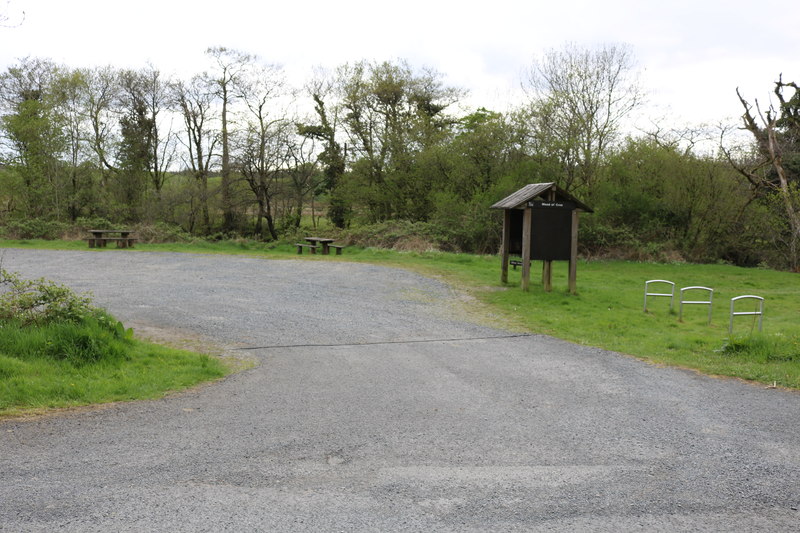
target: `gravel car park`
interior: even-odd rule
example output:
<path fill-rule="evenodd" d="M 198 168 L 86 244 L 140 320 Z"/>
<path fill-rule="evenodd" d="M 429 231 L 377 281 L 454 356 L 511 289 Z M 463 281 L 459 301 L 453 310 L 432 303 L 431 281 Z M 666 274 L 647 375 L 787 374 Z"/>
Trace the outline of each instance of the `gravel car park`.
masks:
<path fill-rule="evenodd" d="M 135 330 L 211 346 L 227 357 L 253 358 L 258 364 L 219 382 L 158 400 L 116 404 L 0 423 L 0 531 L 506 531 L 511 530 L 796 531 L 800 520 L 800 394 L 648 364 L 633 358 L 540 335 L 522 335 L 469 322 L 459 310 L 464 298 L 446 284 L 401 270 L 343 262 L 282 261 L 232 256 L 121 251 L 81 252 L 8 249 L 2 252 L 3 267 L 30 277 L 44 276 L 94 294 L 95 301 Z"/>

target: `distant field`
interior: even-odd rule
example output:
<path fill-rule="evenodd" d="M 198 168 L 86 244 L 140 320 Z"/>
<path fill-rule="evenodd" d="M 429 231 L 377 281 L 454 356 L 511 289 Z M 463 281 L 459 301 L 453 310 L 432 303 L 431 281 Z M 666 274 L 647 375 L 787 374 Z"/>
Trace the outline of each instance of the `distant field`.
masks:
<path fill-rule="evenodd" d="M 736 377 L 768 384 L 800 389 L 800 275 L 761 269 L 747 269 L 725 265 L 663 264 L 610 261 L 582 261 L 578 267 L 578 295 L 567 293 L 567 263 L 555 263 L 553 270 L 553 292 L 545 293 L 537 282 L 542 264 L 533 264 L 531 290 L 526 293 L 519 289 L 519 270 L 510 270 L 509 284 L 500 284 L 500 262 L 498 257 L 461 254 L 396 252 L 376 249 L 347 248 L 342 256 L 297 256 L 291 244 L 269 245 L 244 241 L 200 244 L 137 245 L 135 250 L 118 252 L 171 251 L 202 253 L 239 253 L 274 259 L 300 258 L 313 261 L 359 261 L 405 268 L 444 280 L 475 297 L 465 310 L 475 319 L 516 330 L 547 334 L 567 340 L 629 354 L 654 363 L 691 368 L 707 374 Z M 648 279 L 666 279 L 676 283 L 676 293 L 680 287 L 700 285 L 715 289 L 712 323 L 707 325 L 707 306 L 685 306 L 683 320 L 679 321 L 677 294 L 674 312 L 670 313 L 667 298 L 656 298 L 649 301 L 649 313 L 642 312 L 644 283 Z M 736 317 L 733 338 L 728 338 L 729 299 L 746 293 L 765 297 L 764 334 L 758 335 L 754 317 Z M 36 241 L 0 241 L 0 247 L 25 247 L 87 250 L 86 242 Z M 95 253 L 118 253 L 109 248 Z"/>

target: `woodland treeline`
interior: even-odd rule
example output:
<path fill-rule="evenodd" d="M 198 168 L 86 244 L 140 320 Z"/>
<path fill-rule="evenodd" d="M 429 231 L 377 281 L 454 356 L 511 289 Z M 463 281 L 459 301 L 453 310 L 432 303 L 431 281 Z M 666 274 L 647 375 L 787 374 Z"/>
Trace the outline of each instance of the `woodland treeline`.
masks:
<path fill-rule="evenodd" d="M 716 261 L 797 269 L 800 232 L 800 96 L 794 83 L 765 81 L 765 93 L 776 105 L 766 108 L 740 94 L 742 123 L 730 127 L 749 131 L 748 142 L 728 142 L 720 129 L 716 149 L 708 150 L 708 131 L 690 128 L 626 134 L 626 120 L 643 104 L 630 49 L 622 44 L 586 49 L 571 45 L 547 52 L 531 64 L 524 81 L 525 101 L 509 112 L 466 107 L 464 90 L 446 85 L 442 74 L 401 61 L 348 63 L 332 71 L 317 71 L 303 87 L 289 87 L 280 68 L 244 52 L 219 47 L 207 50 L 208 70 L 186 79 L 168 77 L 152 64 L 135 71 L 110 67 L 74 68 L 41 58 L 23 58 L 0 74 L 0 223 L 7 238 L 59 237 L 70 228 L 122 224 L 160 229 L 162 236 L 247 237 L 268 241 L 295 238 L 301 227 L 333 232 L 367 242 L 383 233 L 407 233 L 441 249 L 494 254 L 498 249 L 502 219 L 488 206 L 527 183 L 554 181 L 596 210 L 581 219 L 581 250 L 587 256 Z"/>

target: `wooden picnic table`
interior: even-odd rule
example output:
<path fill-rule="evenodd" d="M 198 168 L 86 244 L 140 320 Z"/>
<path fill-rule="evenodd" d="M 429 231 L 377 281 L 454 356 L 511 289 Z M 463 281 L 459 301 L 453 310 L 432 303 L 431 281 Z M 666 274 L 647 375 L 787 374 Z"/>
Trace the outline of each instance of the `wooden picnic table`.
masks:
<path fill-rule="evenodd" d="M 309 237 L 305 237 L 305 240 L 310 244 L 300 243 L 296 243 L 297 251 L 298 254 L 302 254 L 305 247 L 311 254 L 315 254 L 318 247 L 322 247 L 322 255 L 329 255 L 331 248 L 335 249 L 337 255 L 341 255 L 344 245 L 337 245 L 331 244 L 336 240 L 331 238 Z"/>
<path fill-rule="evenodd" d="M 133 247 L 136 239 L 131 237 L 130 238 L 131 231 L 126 229 L 112 230 L 101 230 L 94 229 L 88 230 L 93 236 L 87 240 L 90 248 L 101 247 L 106 247 L 109 241 L 116 242 L 118 248 L 129 248 Z"/>
<path fill-rule="evenodd" d="M 306 237 L 305 240 L 315 246 L 322 246 L 322 255 L 328 255 L 331 243 L 332 243 L 336 240 L 331 238 L 310 237 Z"/>

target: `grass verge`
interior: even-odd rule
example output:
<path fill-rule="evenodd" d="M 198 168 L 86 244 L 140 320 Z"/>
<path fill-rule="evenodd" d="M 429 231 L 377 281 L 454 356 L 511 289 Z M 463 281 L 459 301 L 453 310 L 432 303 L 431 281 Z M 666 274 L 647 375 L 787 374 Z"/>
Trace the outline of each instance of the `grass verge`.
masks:
<path fill-rule="evenodd" d="M 28 280 L 0 267 L 0 417 L 39 411 L 52 408 L 158 397 L 168 391 L 180 389 L 224 376 L 228 370 L 220 360 L 206 355 L 167 348 L 134 339 L 133 332 L 104 311 L 93 306 L 88 296 L 77 294 L 67 287 L 44 279 Z"/>
<path fill-rule="evenodd" d="M 497 257 L 435 252 L 417 253 L 350 247 L 343 256 L 302 256 L 303 260 L 364 262 L 407 269 L 443 280 L 473 295 L 477 310 L 471 314 L 490 324 L 518 331 L 548 334 L 570 341 L 625 353 L 653 363 L 689 368 L 711 375 L 728 376 L 800 390 L 800 333 L 796 324 L 800 313 L 800 278 L 797 274 L 761 269 L 747 269 L 727 265 L 663 264 L 614 261 L 581 261 L 578 267 L 578 295 L 567 293 L 566 263 L 555 263 L 553 270 L 553 292 L 544 292 L 535 279 L 542 265 L 534 262 L 531 289 L 527 294 L 519 289 L 520 270 L 511 270 L 508 285 L 499 282 L 500 265 Z M 710 325 L 706 306 L 685 306 L 682 320 L 678 316 L 678 299 L 671 312 L 667 298 L 650 299 L 647 312 L 643 311 L 644 282 L 650 279 L 666 279 L 675 282 L 677 288 L 698 285 L 714 288 L 714 305 Z M 291 244 L 267 245 L 242 241 L 221 243 L 137 245 L 136 250 L 212 253 L 233 253 L 278 259 L 298 258 Z M 728 335 L 729 306 L 731 297 L 754 293 L 765 298 L 764 332 L 758 334 L 752 317 L 736 317 L 733 336 Z M 86 250 L 85 243 L 49 241 L 45 247 Z M 45 241 L 23 243 L 5 240 L 0 246 L 41 247 Z"/>
<path fill-rule="evenodd" d="M 202 382 L 222 378 L 228 371 L 223 362 L 212 356 L 174 349 L 137 340 L 125 335 L 119 336 L 93 319 L 86 319 L 79 323 L 57 322 L 39 326 L 23 325 L 14 321 L 3 321 L 0 325 L 0 416 L 12 416 L 46 409 L 78 406 L 99 403 L 157 398 L 169 391 L 184 389 Z"/>

